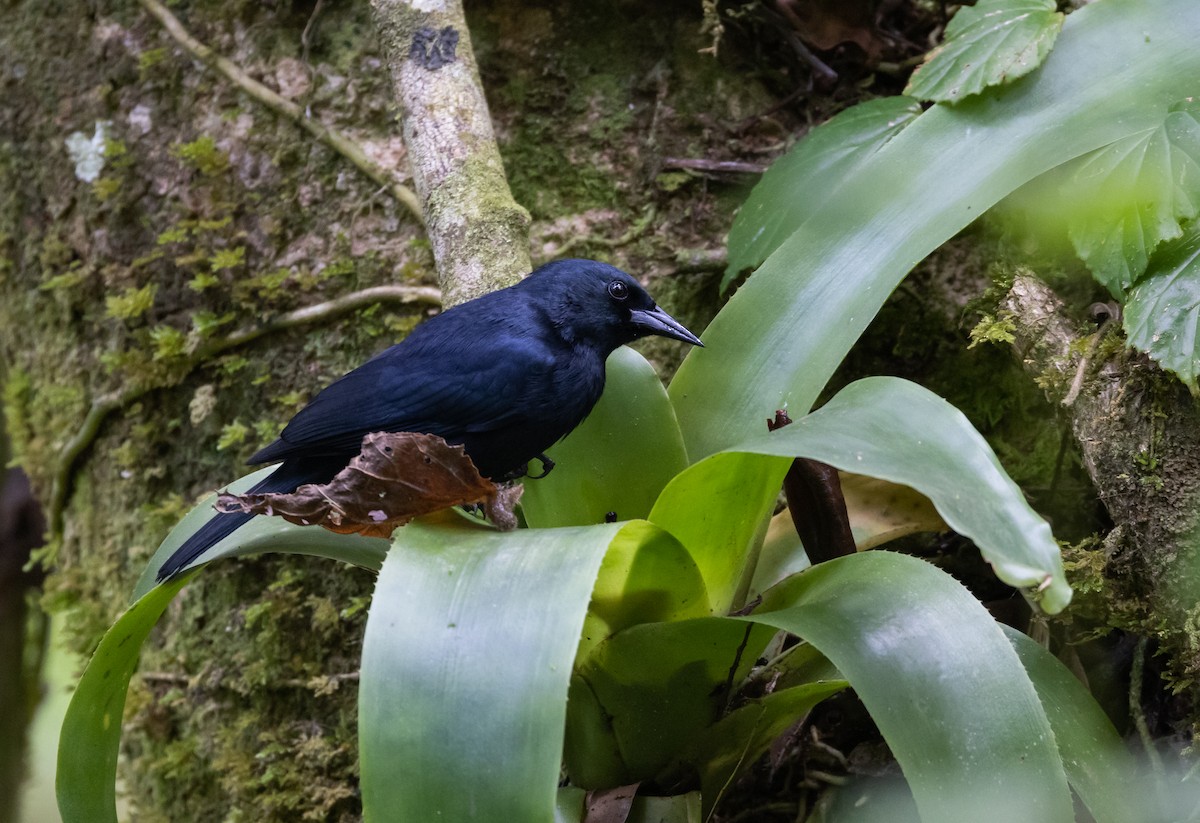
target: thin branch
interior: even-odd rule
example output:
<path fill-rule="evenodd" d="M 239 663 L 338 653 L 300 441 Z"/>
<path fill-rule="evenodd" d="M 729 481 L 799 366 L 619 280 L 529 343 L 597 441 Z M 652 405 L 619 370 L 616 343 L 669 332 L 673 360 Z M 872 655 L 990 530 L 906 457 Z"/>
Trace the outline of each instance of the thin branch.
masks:
<path fill-rule="evenodd" d="M 370 159 L 359 144 L 340 132 L 308 116 L 299 105 L 286 99 L 253 78 L 237 65 L 194 38 L 171 12 L 157 0 L 138 0 L 144 9 L 159 21 L 169 34 L 193 56 L 209 67 L 223 75 L 247 94 L 277 114 L 291 120 L 349 161 L 374 182 L 384 187 L 418 219 L 422 220 L 422 210 L 419 200 L 411 189 L 395 181 L 389 173 Z"/>
<path fill-rule="evenodd" d="M 128 384 L 118 390 L 102 395 L 94 401 L 78 430 L 62 450 L 53 477 L 48 512 L 49 529 L 53 538 L 63 534 L 66 499 L 77 462 L 94 441 L 107 417 L 152 391 L 173 385 L 215 355 L 253 341 L 264 335 L 324 320 L 381 302 L 420 303 L 441 306 L 440 292 L 436 287 L 420 286 L 385 285 L 353 292 L 323 303 L 298 309 L 278 316 L 267 322 L 236 331 L 226 336 L 208 341 L 189 356 L 183 365 L 183 372 L 173 375 L 174 381 L 167 383 Z"/>
<path fill-rule="evenodd" d="M 761 174 L 766 171 L 767 166 L 760 164 L 741 161 L 724 161 L 701 158 L 684 158 L 666 157 L 663 161 L 664 168 L 677 168 L 710 173 Z"/>
<path fill-rule="evenodd" d="M 294 310 L 279 316 L 266 323 L 236 331 L 222 338 L 211 340 L 197 350 L 195 360 L 202 361 L 233 347 L 246 344 L 264 335 L 319 321 L 381 302 L 398 302 L 402 303 L 419 302 L 436 306 L 441 306 L 440 289 L 432 286 L 383 285 L 350 293 L 323 303 Z"/>
<path fill-rule="evenodd" d="M 649 229 L 657 215 L 657 209 L 652 205 L 646 209 L 642 217 L 622 235 L 613 239 L 583 235 L 577 235 L 566 242 L 555 251 L 555 257 L 568 257 L 568 253 L 581 246 L 596 246 L 608 248 L 617 248 L 632 242 L 642 236 Z"/>
<path fill-rule="evenodd" d="M 310 35 L 321 12 L 324 0 L 317 0 L 317 1 L 301 34 L 302 54 L 305 64 L 309 63 Z"/>

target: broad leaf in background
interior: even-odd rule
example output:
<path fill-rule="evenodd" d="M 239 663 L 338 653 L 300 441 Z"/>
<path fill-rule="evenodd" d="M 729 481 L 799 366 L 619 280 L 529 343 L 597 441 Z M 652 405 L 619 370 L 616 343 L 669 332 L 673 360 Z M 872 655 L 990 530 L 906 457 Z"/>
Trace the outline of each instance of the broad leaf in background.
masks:
<path fill-rule="evenodd" d="M 920 114 L 920 106 L 915 100 L 894 96 L 865 102 L 844 111 L 817 127 L 768 169 L 739 212 L 730 230 L 728 241 L 728 265 L 720 287 L 723 292 L 742 271 L 755 268 L 806 220 L 824 205 L 822 193 L 835 187 L 868 157 Z"/>
<path fill-rule="evenodd" d="M 606 385 L 604 394 L 582 425 L 547 452 L 558 464 L 547 478 L 526 481 L 521 506 L 531 527 L 587 525 L 604 522 L 607 512 L 613 512 L 619 521 L 646 517 L 661 490 L 687 463 L 679 427 L 661 381 L 645 358 L 629 347 L 619 347 L 606 362 Z"/>
<path fill-rule="evenodd" d="M 1119 298 L 1142 275 L 1155 248 L 1162 242 L 1181 236 L 1180 221 L 1197 216 L 1200 206 L 1200 104 L 1178 104 L 1155 125 L 1117 141 L 1080 160 L 1063 193 L 1071 241 L 1097 280 Z"/>
<path fill-rule="evenodd" d="M 318 527 L 299 526 L 274 517 L 256 517 L 208 549 L 185 568 L 194 568 L 219 558 L 276 552 L 298 553 L 331 558 L 372 570 L 378 570 L 389 545 L 387 540 L 353 535 L 339 535 Z M 182 543 L 216 514 L 212 506 L 218 497 L 214 493 L 196 506 L 174 527 L 154 554 L 135 587 L 132 597 L 136 601 L 154 588 L 157 571 Z M 238 493 L 245 491 L 274 470 L 273 466 L 246 475 L 228 486 L 229 492 Z"/>
<path fill-rule="evenodd" d="M 784 407 L 797 419 L 808 409 L 890 293 L 914 265 L 1018 187 L 1070 159 L 1161 124 L 1163 111 L 1175 101 L 1200 93 L 1200 53 L 1193 34 L 1200 29 L 1200 5 L 1192 0 L 1163 0 L 1154 3 L 1108 0 L 1086 6 L 1069 16 L 1056 45 L 1040 70 L 1022 82 L 953 106 L 937 105 L 925 112 L 833 185 L 818 187 L 800 177 L 790 183 L 821 205 L 740 288 L 705 331 L 706 348 L 690 351 L 669 390 L 692 462 L 758 434 L 763 420 Z M 786 211 L 788 201 L 772 204 Z"/>
<path fill-rule="evenodd" d="M 1139 773 L 1138 765 L 1113 727 L 1111 722 L 1084 685 L 1055 657 L 1027 636 L 1006 626 L 1001 627 L 1020 658 L 1036 689 L 1053 731 L 1069 781 L 1098 823 L 1123 823 L 1153 819 L 1147 812 L 1146 798 L 1142 794 L 1128 791 L 1133 777 Z"/>
<path fill-rule="evenodd" d="M 954 103 L 990 87 L 1011 81 L 1027 74 L 1039 66 L 1050 51 L 1062 27 L 1064 15 L 1058 12 L 1054 0 L 981 0 L 975 6 L 961 6 L 946 28 L 944 42 L 930 53 L 925 61 L 913 74 L 904 93 L 920 100 Z"/>
<path fill-rule="evenodd" d="M 929 498 L 950 527 L 974 541 L 999 578 L 1012 586 L 1040 592 L 1042 608 L 1051 614 L 1060 611 L 1070 602 L 1071 590 L 1064 576 L 1060 552 L 1047 523 L 1032 510 L 1018 487 L 1003 470 L 990 447 L 961 412 L 928 390 L 900 378 L 872 377 L 851 383 L 819 410 L 779 430 L 750 439 L 734 447 L 737 451 L 810 457 L 840 468 L 910 486 Z"/>
<path fill-rule="evenodd" d="M 87 666 L 72 697 L 60 734 L 56 788 L 59 810 L 64 823 L 116 823 L 116 772 L 125 703 L 130 678 L 135 670 L 143 643 L 165 609 L 187 580 L 186 575 L 156 588 L 137 600 L 105 634 Z"/>
<path fill-rule="evenodd" d="M 976 598 L 950 576 L 918 558 L 877 550 L 826 561 L 782 583 L 764 595 L 763 611 L 742 618 L 794 633 L 821 651 L 842 673 L 864 703 L 900 765 L 926 823 L 953 823 L 1027 820 L 1042 823 L 1067 823 L 1074 820 L 1071 797 L 1052 729 L 1028 675 L 1004 634 Z M 777 437 L 797 428 L 798 423 L 772 434 Z"/>
<path fill-rule="evenodd" d="M 608 545 L 625 526 L 621 524 L 499 532 L 445 513 L 400 529 L 383 565 L 370 610 L 363 647 L 359 705 L 360 766 L 365 820 L 370 821 L 463 821 L 477 819 L 550 823 L 554 820 L 569 679 L 592 586 Z"/>
<path fill-rule="evenodd" d="M 1164 368 L 1175 373 L 1195 395 L 1198 390 L 1197 381 L 1200 335 L 1200 225 L 1193 224 L 1184 237 L 1161 248 L 1152 260 L 1147 274 L 1130 293 L 1124 307 L 1123 322 L 1129 345 L 1147 353 Z"/>

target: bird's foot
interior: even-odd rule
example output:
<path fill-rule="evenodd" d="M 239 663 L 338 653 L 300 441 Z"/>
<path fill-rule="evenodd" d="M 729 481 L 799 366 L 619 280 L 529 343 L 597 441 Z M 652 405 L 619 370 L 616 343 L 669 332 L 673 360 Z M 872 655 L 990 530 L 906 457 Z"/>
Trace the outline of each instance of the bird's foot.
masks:
<path fill-rule="evenodd" d="M 542 465 L 542 470 L 540 474 L 534 475 L 528 474 L 528 465 L 526 469 L 526 476 L 530 479 L 540 479 L 545 478 L 549 474 L 556 464 L 553 460 L 543 453 L 538 455 L 535 459 L 539 460 Z"/>

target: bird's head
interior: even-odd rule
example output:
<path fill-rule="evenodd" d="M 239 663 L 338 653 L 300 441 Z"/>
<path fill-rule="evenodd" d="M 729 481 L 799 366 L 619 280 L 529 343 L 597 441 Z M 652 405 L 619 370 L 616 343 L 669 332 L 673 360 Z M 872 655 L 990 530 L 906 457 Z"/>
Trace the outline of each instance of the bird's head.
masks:
<path fill-rule="evenodd" d="M 627 273 L 610 265 L 586 259 L 567 259 L 546 264 L 535 271 L 520 284 L 545 299 L 552 321 L 570 339 L 591 342 L 609 350 L 642 337 L 659 335 L 703 347 L 701 340 L 659 307 L 637 280 Z"/>

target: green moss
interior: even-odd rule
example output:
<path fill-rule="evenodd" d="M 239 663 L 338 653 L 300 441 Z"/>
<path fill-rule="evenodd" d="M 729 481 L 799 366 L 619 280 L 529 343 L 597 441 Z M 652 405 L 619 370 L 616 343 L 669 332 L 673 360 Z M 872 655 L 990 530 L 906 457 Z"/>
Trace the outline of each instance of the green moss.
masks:
<path fill-rule="evenodd" d="M 144 83 L 151 75 L 152 70 L 167 57 L 167 50 L 164 48 L 151 48 L 140 53 L 138 60 L 138 67 L 141 80 Z"/>
<path fill-rule="evenodd" d="M 263 300 L 269 301 L 281 297 L 285 290 L 285 284 L 293 274 L 289 268 L 278 268 L 271 271 L 262 273 L 240 280 L 235 287 L 233 296 L 240 301 L 255 304 Z"/>
<path fill-rule="evenodd" d="M 250 427 L 239 420 L 235 420 L 222 428 L 220 436 L 218 440 L 216 448 L 220 451 L 231 449 L 243 445 L 251 431 Z"/>
<path fill-rule="evenodd" d="M 970 341 L 968 348 L 973 348 L 982 343 L 999 344 L 1007 345 L 1015 342 L 1016 325 L 1012 316 L 985 314 L 971 330 L 969 335 Z"/>
<path fill-rule="evenodd" d="M 229 312 L 219 315 L 211 311 L 199 311 L 192 315 L 192 326 L 197 335 L 202 338 L 210 337 L 216 330 L 232 322 L 235 318 L 235 313 Z"/>
<path fill-rule="evenodd" d="M 114 319 L 129 320 L 140 318 L 153 306 L 158 287 L 156 283 L 150 283 L 139 288 L 131 287 L 124 290 L 119 294 L 108 296 L 105 301 L 107 316 Z"/>
<path fill-rule="evenodd" d="M 230 164 L 228 156 L 217 147 L 214 139 L 208 135 L 203 135 L 192 142 L 176 144 L 172 149 L 173 155 L 204 176 L 213 177 L 223 174 L 229 170 Z"/>
<path fill-rule="evenodd" d="M 242 265 L 245 261 L 246 248 L 242 246 L 231 248 L 218 250 L 211 256 L 210 260 L 212 271 L 215 272 L 235 268 Z"/>
<path fill-rule="evenodd" d="M 189 227 L 185 224 L 179 224 L 168 228 L 157 235 L 156 242 L 160 245 L 164 245 L 178 243 L 185 241 L 188 237 L 190 233 Z"/>
<path fill-rule="evenodd" d="M 188 288 L 195 292 L 203 292 L 221 284 L 221 279 L 211 272 L 201 271 L 188 281 Z"/>
<path fill-rule="evenodd" d="M 116 177 L 102 176 L 93 182 L 92 187 L 92 192 L 99 202 L 103 203 L 108 201 L 115 197 L 121 189 L 122 185 L 122 180 Z"/>
<path fill-rule="evenodd" d="M 3 409 L 5 424 L 5 432 L 9 440 L 10 458 L 10 465 L 20 465 L 33 435 L 29 411 L 31 403 L 33 383 L 30 374 L 19 368 L 9 368 L 5 376 L 3 388 Z"/>
<path fill-rule="evenodd" d="M 185 334 L 172 326 L 161 325 L 150 329 L 150 334 L 153 345 L 153 358 L 157 360 L 166 360 L 183 357 L 187 352 L 187 338 Z"/>

